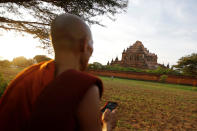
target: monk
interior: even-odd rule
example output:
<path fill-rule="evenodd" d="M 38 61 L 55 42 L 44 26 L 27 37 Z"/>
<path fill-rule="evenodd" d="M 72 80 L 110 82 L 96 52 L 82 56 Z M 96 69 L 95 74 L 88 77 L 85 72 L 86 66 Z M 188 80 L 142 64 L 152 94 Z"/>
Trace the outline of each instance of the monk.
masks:
<path fill-rule="evenodd" d="M 10 83 L 0 100 L 0 131 L 7 131 L 40 130 L 44 131 L 48 130 L 69 131 L 79 130 L 86 131 L 111 131 L 115 126 L 116 120 L 116 115 L 115 111 L 106 110 L 101 117 L 99 105 L 100 99 L 102 95 L 103 89 L 102 81 L 98 78 L 84 72 L 87 66 L 90 57 L 93 51 L 93 41 L 91 32 L 87 24 L 80 18 L 74 15 L 68 14 L 61 14 L 54 19 L 51 25 L 51 39 L 55 54 L 55 59 L 30 66 L 26 69 L 17 75 L 15 79 Z"/>

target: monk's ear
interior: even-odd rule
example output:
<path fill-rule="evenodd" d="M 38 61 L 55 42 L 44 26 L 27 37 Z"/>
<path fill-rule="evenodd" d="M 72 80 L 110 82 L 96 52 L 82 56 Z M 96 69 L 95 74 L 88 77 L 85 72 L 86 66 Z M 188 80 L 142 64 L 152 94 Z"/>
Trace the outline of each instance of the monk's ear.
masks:
<path fill-rule="evenodd" d="M 83 39 L 80 39 L 79 44 L 79 48 L 80 52 L 85 52 L 87 45 L 87 40 L 85 38 L 81 38 Z"/>

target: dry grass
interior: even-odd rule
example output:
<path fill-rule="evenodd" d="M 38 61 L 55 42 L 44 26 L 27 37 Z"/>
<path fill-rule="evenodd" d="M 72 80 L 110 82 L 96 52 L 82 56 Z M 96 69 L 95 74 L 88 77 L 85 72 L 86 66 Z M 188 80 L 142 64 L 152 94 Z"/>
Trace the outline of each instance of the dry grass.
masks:
<path fill-rule="evenodd" d="M 102 77 L 103 83 L 104 81 L 105 90 L 102 104 L 107 101 L 115 101 L 119 103 L 119 111 L 118 115 L 119 117 L 118 126 L 115 131 L 145 130 L 156 130 L 154 131 L 163 130 L 185 130 L 192 131 L 197 130 L 197 87 L 167 84 L 139 81 L 134 80 L 116 79 L 118 78 L 113 79 Z"/>
<path fill-rule="evenodd" d="M 0 74 L 2 74 L 4 79 L 9 82 L 10 81 L 21 71 L 25 68 L 19 68 L 11 67 L 13 68 L 9 67 L 4 67 L 0 66 Z"/>

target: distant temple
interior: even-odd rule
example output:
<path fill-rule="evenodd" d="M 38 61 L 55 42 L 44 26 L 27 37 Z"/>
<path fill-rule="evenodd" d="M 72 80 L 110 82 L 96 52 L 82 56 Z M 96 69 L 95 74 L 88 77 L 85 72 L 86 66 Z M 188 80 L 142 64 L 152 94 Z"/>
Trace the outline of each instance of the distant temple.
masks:
<path fill-rule="evenodd" d="M 123 51 L 122 55 L 122 59 L 119 61 L 117 56 L 115 60 L 112 59 L 111 63 L 108 62 L 108 65 L 112 65 L 112 66 L 117 64 L 124 67 L 130 67 L 146 69 L 154 69 L 158 66 L 157 59 L 157 55 L 153 53 L 150 53 L 149 50 L 146 49 L 142 43 L 143 42 L 137 41 L 135 43 L 126 50 Z"/>

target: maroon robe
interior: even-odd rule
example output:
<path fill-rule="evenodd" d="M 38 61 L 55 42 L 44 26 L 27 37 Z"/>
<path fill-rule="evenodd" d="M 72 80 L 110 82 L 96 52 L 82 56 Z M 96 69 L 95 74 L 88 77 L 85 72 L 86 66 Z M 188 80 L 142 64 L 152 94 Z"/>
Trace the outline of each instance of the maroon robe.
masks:
<path fill-rule="evenodd" d="M 72 131 L 79 130 L 80 127 L 79 127 L 76 115 L 76 112 L 79 104 L 83 98 L 88 89 L 92 87 L 93 85 L 97 85 L 99 89 L 100 93 L 100 97 L 102 96 L 103 88 L 101 80 L 96 77 L 93 76 L 86 73 L 81 72 L 74 70 L 68 70 L 59 76 L 47 86 L 46 87 L 42 92 L 38 98 L 34 106 L 33 111 L 28 124 L 27 125 L 28 130 L 35 131 Z"/>

